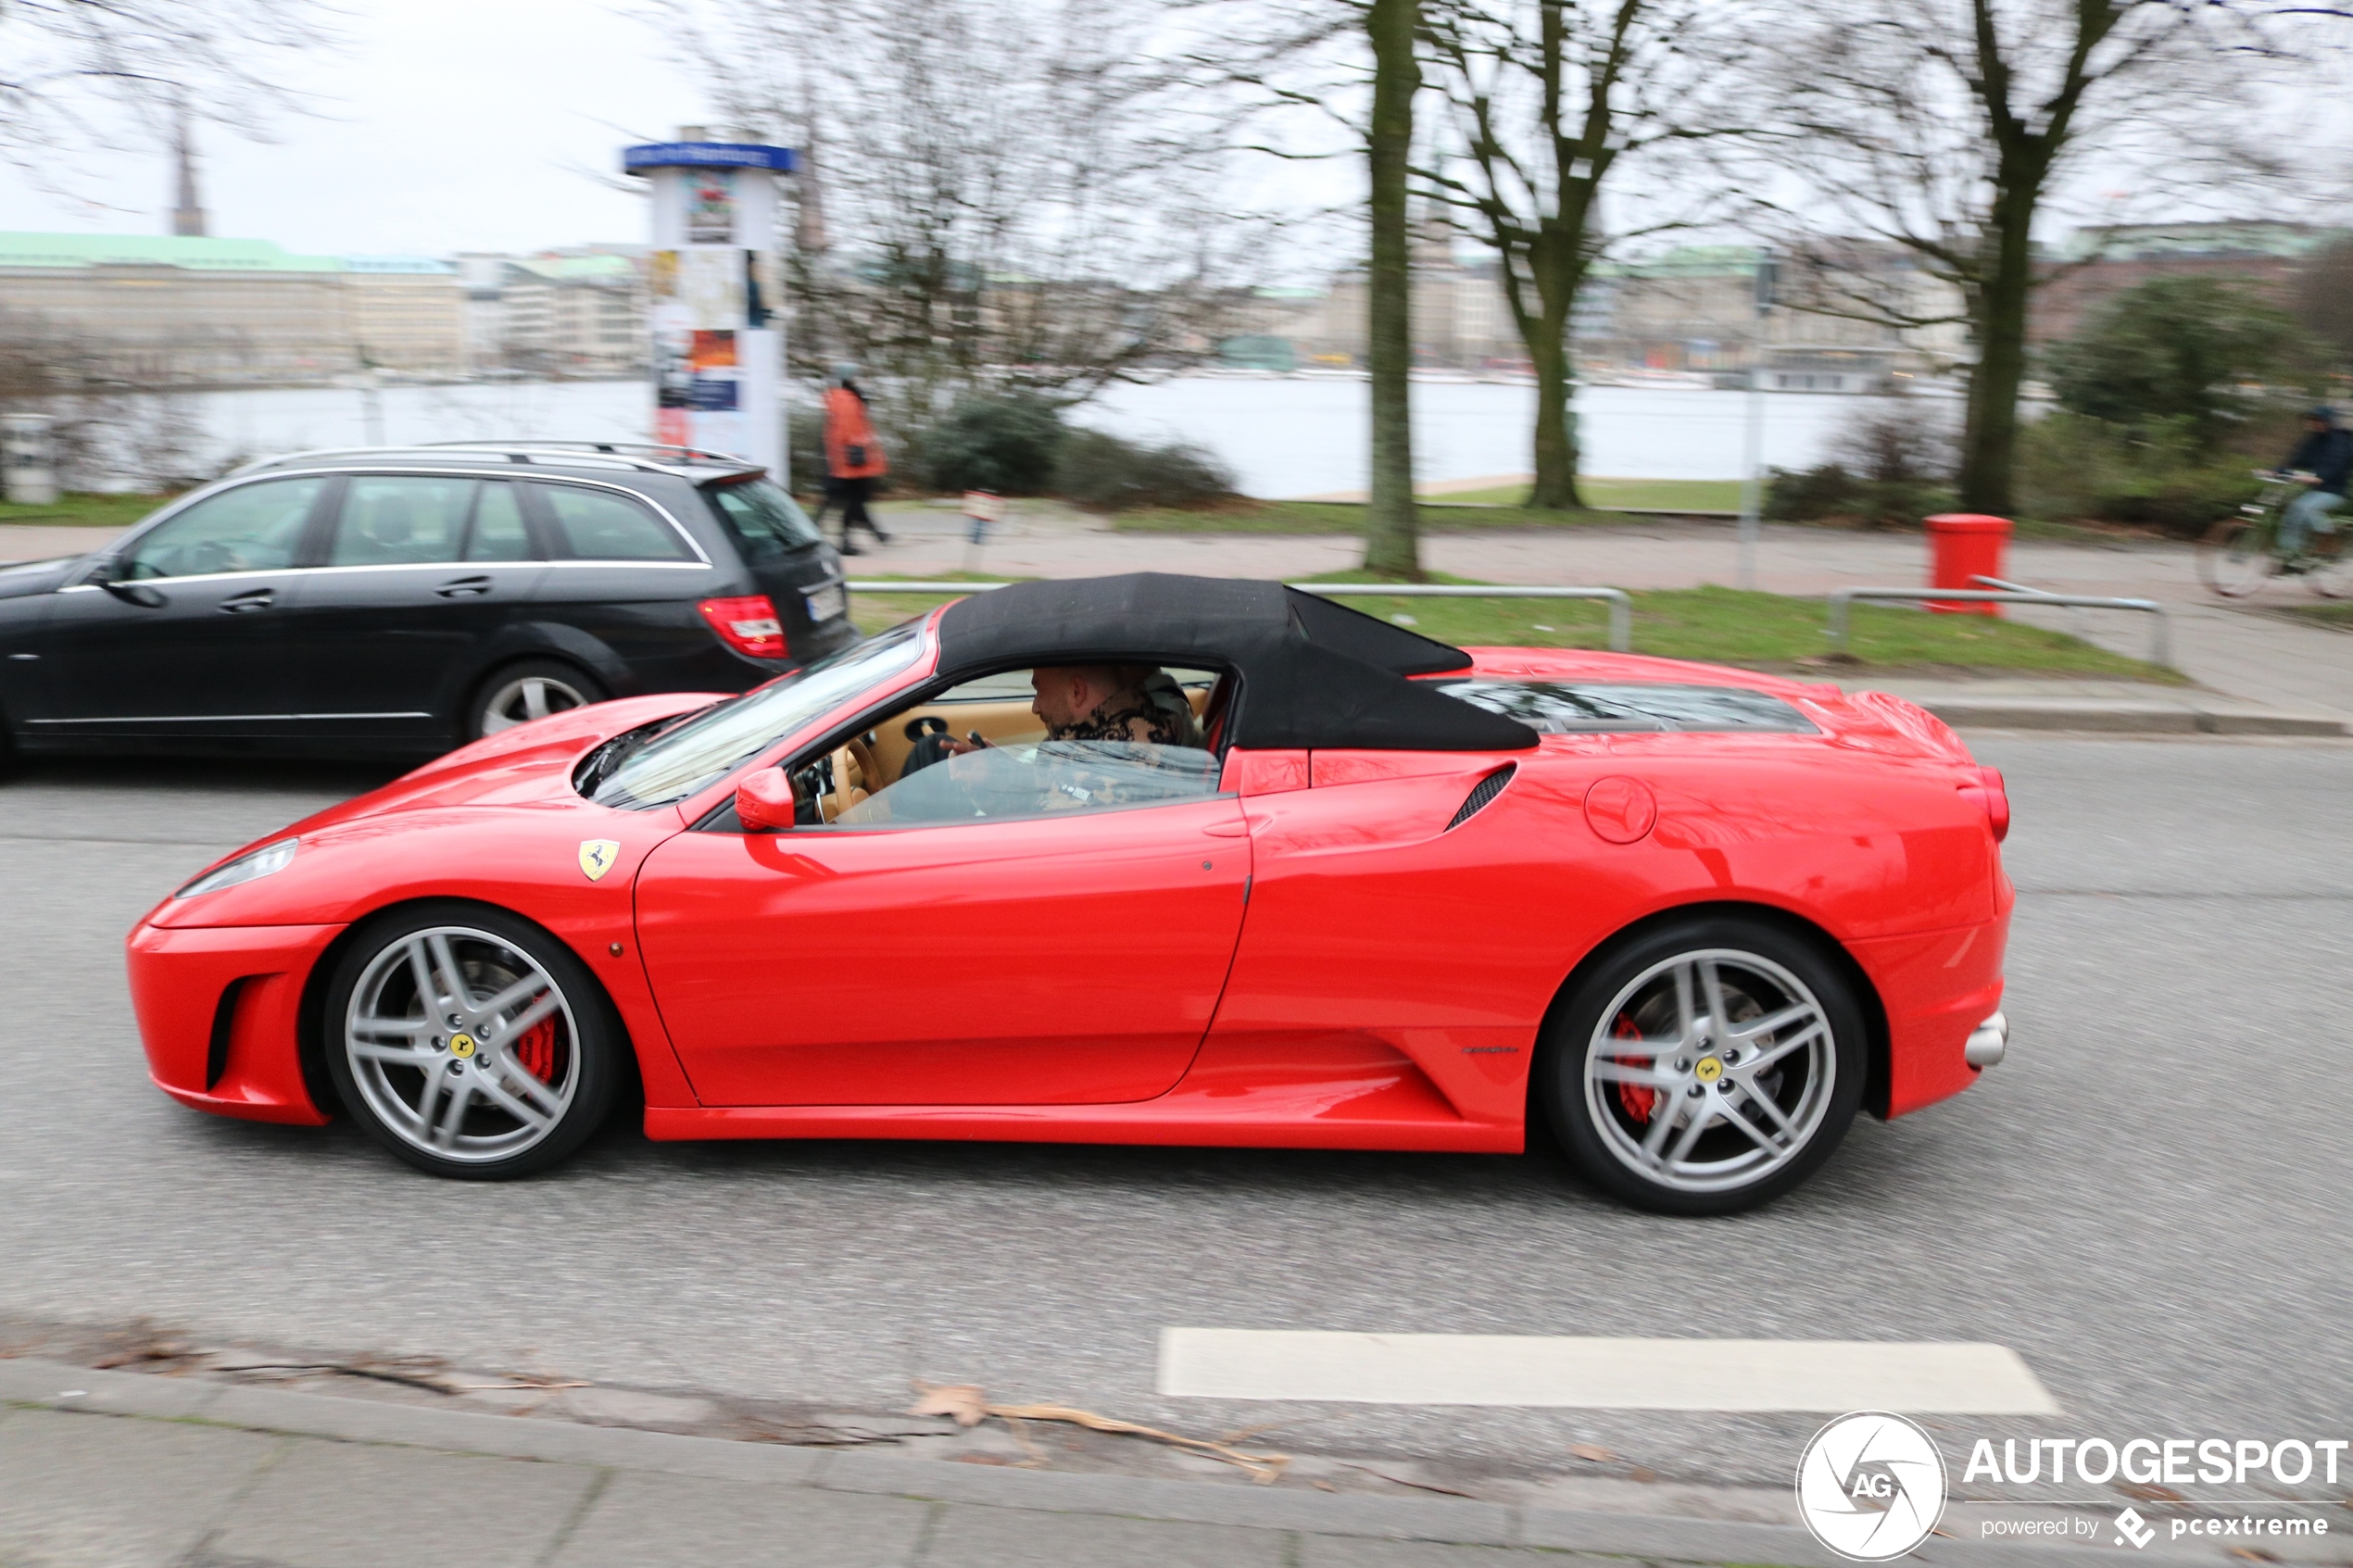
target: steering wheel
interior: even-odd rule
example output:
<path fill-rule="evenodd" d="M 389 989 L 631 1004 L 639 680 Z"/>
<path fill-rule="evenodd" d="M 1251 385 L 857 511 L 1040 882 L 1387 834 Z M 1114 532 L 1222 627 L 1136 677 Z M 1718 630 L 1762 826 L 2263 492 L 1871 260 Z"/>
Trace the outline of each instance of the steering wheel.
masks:
<path fill-rule="evenodd" d="M 835 788 L 818 798 L 821 820 L 830 822 L 869 797 L 881 784 L 881 772 L 872 751 L 862 737 L 853 737 L 830 754 L 830 767 Z"/>

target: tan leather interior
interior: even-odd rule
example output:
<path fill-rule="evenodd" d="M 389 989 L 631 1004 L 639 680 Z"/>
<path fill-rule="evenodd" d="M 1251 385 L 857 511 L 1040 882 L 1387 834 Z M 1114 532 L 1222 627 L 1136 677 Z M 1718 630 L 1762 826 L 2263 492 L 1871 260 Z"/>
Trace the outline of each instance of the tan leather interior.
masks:
<path fill-rule="evenodd" d="M 899 712 L 871 731 L 872 771 L 861 769 L 862 792 L 873 793 L 897 781 L 914 743 L 905 734 L 909 723 L 935 714 L 948 722 L 949 734 L 960 739 L 975 729 L 993 744 L 1018 744 L 1041 740 L 1045 733 L 1026 700 L 1000 700 L 934 702 Z M 1204 711 L 1211 693 L 1208 687 L 1189 689 L 1188 695 L 1197 718 Z"/>

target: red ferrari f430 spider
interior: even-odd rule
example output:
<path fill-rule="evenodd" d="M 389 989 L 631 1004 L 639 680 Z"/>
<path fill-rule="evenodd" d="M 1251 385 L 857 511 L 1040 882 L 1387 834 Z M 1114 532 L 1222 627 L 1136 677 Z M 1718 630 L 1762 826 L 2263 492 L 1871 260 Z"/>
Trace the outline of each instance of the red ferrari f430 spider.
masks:
<path fill-rule="evenodd" d="M 162 901 L 129 936 L 131 982 L 154 1080 L 182 1104 L 232 1116 L 314 1125 L 341 1110 L 401 1160 L 447 1177 L 518 1177 L 563 1160 L 632 1092 L 654 1139 L 820 1137 L 1033 1140 L 1513 1153 L 1541 1120 L 1588 1179 L 1627 1201 L 1671 1213 L 1725 1212 L 1784 1193 L 1829 1158 L 1858 1110 L 1893 1117 L 1957 1093 L 2005 1051 L 2001 963 L 2012 895 L 1999 859 L 2009 809 L 2001 781 L 1933 717 L 1900 700 L 1707 666 L 1579 651 L 1455 648 L 1278 583 L 1147 574 L 1016 585 L 958 601 L 737 697 L 666 695 L 607 702 L 507 730 L 242 850 Z"/>

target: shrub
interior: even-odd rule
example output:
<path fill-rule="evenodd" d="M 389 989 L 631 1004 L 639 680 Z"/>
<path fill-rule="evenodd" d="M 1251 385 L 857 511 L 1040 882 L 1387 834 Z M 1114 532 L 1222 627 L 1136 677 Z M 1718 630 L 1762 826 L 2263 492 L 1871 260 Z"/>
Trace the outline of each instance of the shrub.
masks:
<path fill-rule="evenodd" d="M 1013 391 L 963 395 L 913 440 L 910 466 L 934 492 L 950 493 L 981 488 L 1007 495 L 1038 495 L 1052 482 L 1057 454 L 1066 433 L 1060 403 L 1036 394 Z"/>
<path fill-rule="evenodd" d="M 1145 507 L 1198 508 L 1230 499 L 1236 495 L 1234 475 L 1215 457 L 1198 446 L 1181 442 L 1153 446 L 1130 442 L 1102 431 L 1073 429 L 1063 438 L 1056 464 L 1054 485 L 1056 492 L 1079 506 L 1110 512 Z"/>
<path fill-rule="evenodd" d="M 2117 296 L 2077 336 L 2055 345 L 2044 355 L 2048 377 L 2063 410 L 2115 425 L 2145 426 L 2152 441 L 2172 451 L 2186 438 L 2200 459 L 2216 456 L 2260 408 L 2263 396 L 2256 383 L 2297 384 L 2305 378 L 2295 319 L 2242 285 L 2205 276 L 2154 279 Z"/>
<path fill-rule="evenodd" d="M 1919 407 L 1899 403 L 1893 408 L 1876 404 L 1861 408 L 1834 444 L 1831 460 L 1807 470 L 1769 470 L 1762 514 L 1776 521 L 1851 521 L 1877 527 L 1908 527 L 1950 505 L 1948 482 L 1955 461 L 1954 444 L 1944 427 Z"/>
<path fill-rule="evenodd" d="M 2244 447 L 2260 443 L 2267 428 L 2259 424 L 2237 444 L 2242 449 L 2208 454 L 2194 419 L 2186 416 L 2126 426 L 2061 408 L 2029 423 L 2020 433 L 2018 480 L 2022 509 L 2033 517 L 2057 521 L 2098 521 L 2156 527 L 2176 534 L 2196 536 L 2254 495 L 2258 485 L 2251 473 L 2259 459 Z"/>

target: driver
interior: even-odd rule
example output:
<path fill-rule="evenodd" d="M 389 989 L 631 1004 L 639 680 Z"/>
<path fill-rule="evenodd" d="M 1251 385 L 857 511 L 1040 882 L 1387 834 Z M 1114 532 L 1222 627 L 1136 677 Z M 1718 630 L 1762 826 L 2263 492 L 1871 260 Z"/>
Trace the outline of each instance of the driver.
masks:
<path fill-rule="evenodd" d="M 1032 673 L 1033 712 L 1046 727 L 1038 759 L 1045 763 L 1045 809 L 1117 804 L 1134 789 L 1132 776 L 1124 784 L 1118 768 L 1092 765 L 1112 760 L 1147 768 L 1171 767 L 1170 748 L 1200 752 L 1206 745 L 1185 690 L 1157 666 L 1097 664 L 1037 668 Z M 945 744 L 959 756 L 982 749 L 987 744 L 976 735 Z M 1109 755 L 1088 756 L 1089 742 Z"/>

